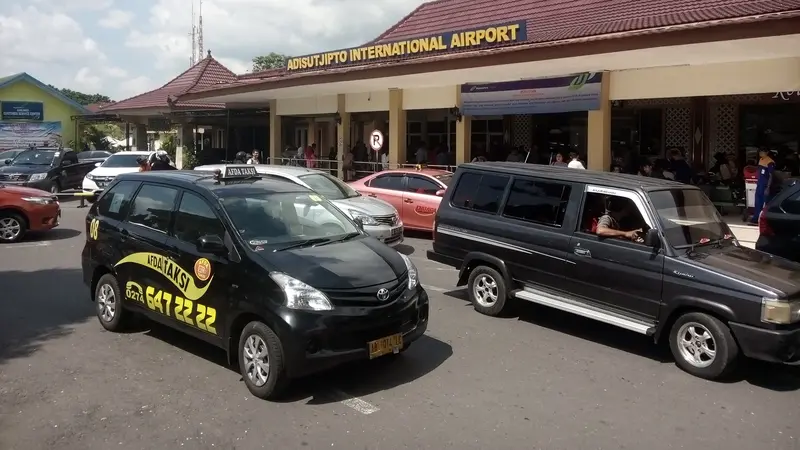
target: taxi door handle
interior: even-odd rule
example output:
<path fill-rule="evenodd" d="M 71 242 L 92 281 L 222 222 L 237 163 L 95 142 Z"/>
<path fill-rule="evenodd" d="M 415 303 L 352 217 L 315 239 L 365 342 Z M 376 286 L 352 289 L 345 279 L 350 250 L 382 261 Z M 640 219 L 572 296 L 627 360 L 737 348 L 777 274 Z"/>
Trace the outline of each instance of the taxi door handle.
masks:
<path fill-rule="evenodd" d="M 376 194 L 367 194 L 368 197 L 372 197 L 373 198 L 377 197 Z"/>
<path fill-rule="evenodd" d="M 589 250 L 580 248 L 575 248 L 574 250 L 574 254 L 578 256 L 587 257 L 591 257 L 591 253 Z"/>
<path fill-rule="evenodd" d="M 407 203 L 414 203 L 413 200 L 409 199 L 404 199 L 404 202 Z"/>

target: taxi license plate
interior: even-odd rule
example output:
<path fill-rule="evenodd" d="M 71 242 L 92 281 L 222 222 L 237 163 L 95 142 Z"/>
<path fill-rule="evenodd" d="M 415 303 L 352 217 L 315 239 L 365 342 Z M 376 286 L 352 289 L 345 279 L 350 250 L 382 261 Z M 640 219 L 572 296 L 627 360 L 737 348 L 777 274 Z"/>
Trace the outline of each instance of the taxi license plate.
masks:
<path fill-rule="evenodd" d="M 401 332 L 396 334 L 392 335 L 368 342 L 369 354 L 369 358 L 372 359 L 391 353 L 399 353 L 403 346 L 403 336 Z"/>
<path fill-rule="evenodd" d="M 395 237 L 401 234 L 402 232 L 402 228 L 398 227 L 391 230 L 391 236 L 394 237 Z"/>

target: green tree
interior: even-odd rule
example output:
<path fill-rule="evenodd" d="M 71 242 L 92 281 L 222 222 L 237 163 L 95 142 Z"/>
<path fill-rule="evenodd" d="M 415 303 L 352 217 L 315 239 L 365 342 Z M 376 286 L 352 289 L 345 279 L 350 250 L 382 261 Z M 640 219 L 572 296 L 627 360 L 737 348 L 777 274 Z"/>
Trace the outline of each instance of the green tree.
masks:
<path fill-rule="evenodd" d="M 111 100 L 108 96 L 97 93 L 93 94 L 88 94 L 64 88 L 60 89 L 50 85 L 50 87 L 55 89 L 65 96 L 78 103 L 84 106 L 96 103 L 104 103 L 111 102 Z"/>
<path fill-rule="evenodd" d="M 98 123 L 86 124 L 82 126 L 80 141 L 88 145 L 93 145 L 98 150 L 108 150 L 109 145 L 105 138 L 108 136 L 118 139 L 122 139 L 123 134 L 120 124 L 110 123 Z M 112 101 L 108 96 L 97 93 L 93 94 L 89 94 L 64 88 L 57 88 L 51 85 L 50 87 L 57 90 L 63 95 L 84 106 L 96 103 L 108 103 Z M 69 144 L 70 147 L 75 148 L 75 142 Z"/>
<path fill-rule="evenodd" d="M 289 56 L 272 52 L 266 55 L 254 57 L 252 61 L 253 65 L 252 70 L 254 73 L 271 69 L 286 67 L 285 66 Z"/>

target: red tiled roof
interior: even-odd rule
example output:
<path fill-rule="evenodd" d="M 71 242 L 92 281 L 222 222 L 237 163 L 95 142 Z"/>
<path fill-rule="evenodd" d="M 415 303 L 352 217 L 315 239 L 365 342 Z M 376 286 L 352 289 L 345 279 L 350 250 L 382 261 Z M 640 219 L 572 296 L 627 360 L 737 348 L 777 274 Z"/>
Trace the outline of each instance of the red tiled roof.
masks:
<path fill-rule="evenodd" d="M 189 101 L 185 103 L 176 99 L 180 96 L 195 89 L 207 89 L 219 84 L 232 82 L 236 81 L 236 75 L 212 57 L 209 51 L 208 56 L 175 78 L 159 88 L 109 105 L 101 108 L 100 112 L 121 112 L 126 110 L 147 108 L 210 109 L 219 109 L 224 108 L 223 104 L 206 103 Z"/>
<path fill-rule="evenodd" d="M 112 102 L 103 102 L 93 103 L 85 106 L 86 109 L 93 113 L 98 113 L 102 108 L 107 107 L 114 104 L 113 100 Z"/>
<path fill-rule="evenodd" d="M 705 28 L 725 23 L 744 23 L 773 20 L 800 15 L 800 0 L 523 0 L 440 0 L 422 4 L 376 39 L 364 45 L 370 45 L 432 35 L 443 32 L 474 29 L 491 25 L 525 20 L 527 27 L 527 40 L 489 49 L 475 49 L 408 56 L 359 65 L 349 65 L 314 71 L 289 72 L 284 69 L 277 69 L 240 76 L 235 80 L 214 86 L 193 89 L 191 93 L 202 93 L 250 85 L 263 84 L 278 80 L 367 69 L 371 67 L 408 64 L 422 61 L 448 59 L 492 52 L 570 44 L 637 35 L 663 33 L 675 30 Z"/>

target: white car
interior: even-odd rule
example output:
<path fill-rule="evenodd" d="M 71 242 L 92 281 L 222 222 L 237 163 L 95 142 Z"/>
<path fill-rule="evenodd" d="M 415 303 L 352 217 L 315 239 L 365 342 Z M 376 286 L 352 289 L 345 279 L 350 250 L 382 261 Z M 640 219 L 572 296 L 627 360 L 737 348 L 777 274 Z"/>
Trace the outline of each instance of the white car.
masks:
<path fill-rule="evenodd" d="M 122 151 L 109 156 L 104 162 L 97 164 L 97 167 L 87 174 L 82 183 L 82 190 L 85 192 L 94 192 L 102 190 L 117 176 L 121 174 L 136 172 L 139 170 L 138 158 L 147 158 L 154 152 L 146 151 Z"/>
<path fill-rule="evenodd" d="M 379 199 L 363 196 L 348 185 L 337 178 L 323 171 L 299 167 L 260 164 L 254 166 L 259 174 L 274 178 L 281 178 L 313 190 L 322 195 L 339 209 L 351 218 L 360 220 L 368 234 L 391 246 L 395 246 L 403 242 L 403 224 L 396 209 L 389 203 Z M 194 170 L 211 171 L 225 171 L 226 164 L 198 166 Z M 316 214 L 324 211 L 304 210 L 298 210 L 298 214 L 311 220 L 315 220 Z"/>

